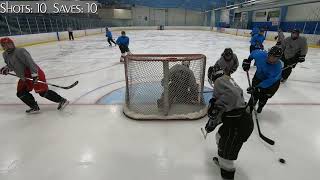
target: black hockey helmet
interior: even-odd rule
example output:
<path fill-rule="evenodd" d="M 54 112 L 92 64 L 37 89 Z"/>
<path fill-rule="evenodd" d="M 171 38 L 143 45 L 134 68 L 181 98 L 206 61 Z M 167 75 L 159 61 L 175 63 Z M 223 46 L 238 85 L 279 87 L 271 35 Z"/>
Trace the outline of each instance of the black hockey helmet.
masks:
<path fill-rule="evenodd" d="M 291 38 L 294 40 L 298 39 L 300 35 L 300 30 L 298 29 L 293 29 L 291 32 Z"/>
<path fill-rule="evenodd" d="M 233 50 L 230 48 L 225 48 L 224 53 L 223 51 L 222 55 L 225 59 L 226 60 L 231 60 L 233 54 Z"/>
<path fill-rule="evenodd" d="M 216 80 L 217 79 L 222 76 L 224 75 L 224 70 L 217 64 L 213 65 L 215 66 L 211 66 L 208 70 L 208 78 L 210 82 L 214 83 Z"/>
<path fill-rule="evenodd" d="M 290 32 L 292 33 L 296 33 L 300 34 L 300 30 L 298 29 L 294 29 Z"/>
<path fill-rule="evenodd" d="M 268 56 L 281 57 L 283 53 L 283 52 L 282 48 L 277 46 L 273 46 L 270 50 L 269 49 Z"/>
<path fill-rule="evenodd" d="M 223 52 L 222 56 L 232 55 L 233 54 L 233 50 L 230 48 L 225 48 L 224 52 Z"/>

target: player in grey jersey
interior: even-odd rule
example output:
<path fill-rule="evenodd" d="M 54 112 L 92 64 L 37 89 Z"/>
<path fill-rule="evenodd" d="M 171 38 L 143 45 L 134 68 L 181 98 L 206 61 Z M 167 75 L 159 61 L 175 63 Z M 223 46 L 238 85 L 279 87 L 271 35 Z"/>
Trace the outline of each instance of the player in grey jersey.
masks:
<path fill-rule="evenodd" d="M 282 80 L 280 81 L 285 82 L 291 74 L 293 67 L 294 69 L 297 63 L 301 63 L 305 61 L 305 58 L 308 51 L 307 39 L 305 37 L 301 37 L 300 35 L 300 31 L 298 29 L 294 29 L 291 34 L 291 37 L 287 37 L 282 45 L 282 48 L 284 52 L 283 55 L 282 60 L 284 63 L 284 67 L 282 73 Z"/>
<path fill-rule="evenodd" d="M 208 133 L 212 132 L 218 125 L 222 123 L 222 125 L 216 134 L 216 141 L 218 148 L 218 157 L 214 157 L 213 159 L 220 167 L 221 175 L 224 180 L 234 180 L 235 169 L 234 162 L 237 158 L 240 150 L 244 142 L 246 142 L 253 130 L 253 122 L 251 114 L 246 111 L 246 104 L 243 95 L 243 91 L 230 76 L 230 74 L 226 73 L 219 65 L 215 65 L 209 77 L 214 84 L 214 88 L 213 97 L 210 101 L 208 112 L 209 119 L 205 128 Z"/>
<path fill-rule="evenodd" d="M 285 37 L 283 32 L 279 27 L 278 31 L 278 35 L 275 37 L 275 40 L 277 40 L 276 46 L 282 47 L 280 46 L 284 43 Z"/>
<path fill-rule="evenodd" d="M 222 54 L 220 58 L 215 64 L 216 67 L 217 65 L 224 70 L 227 74 L 231 74 L 235 72 L 237 69 L 239 65 L 239 62 L 237 57 L 236 54 L 234 54 L 231 48 L 226 48 Z M 211 66 L 208 70 L 208 75 L 213 73 L 210 73 L 213 69 L 214 66 Z M 209 79 L 211 78 L 209 77 L 208 77 Z"/>

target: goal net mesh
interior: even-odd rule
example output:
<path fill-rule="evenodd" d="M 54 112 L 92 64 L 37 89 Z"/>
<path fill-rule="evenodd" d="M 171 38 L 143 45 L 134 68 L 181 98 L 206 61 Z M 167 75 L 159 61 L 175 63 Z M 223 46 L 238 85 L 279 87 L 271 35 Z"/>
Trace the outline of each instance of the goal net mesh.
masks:
<path fill-rule="evenodd" d="M 172 55 L 168 54 L 164 55 L 150 54 L 137 54 L 125 56 L 126 95 L 124 106 L 124 114 L 129 117 L 135 119 L 198 119 L 206 115 L 206 106 L 203 97 L 206 57 L 200 54 L 186 54 Z"/>

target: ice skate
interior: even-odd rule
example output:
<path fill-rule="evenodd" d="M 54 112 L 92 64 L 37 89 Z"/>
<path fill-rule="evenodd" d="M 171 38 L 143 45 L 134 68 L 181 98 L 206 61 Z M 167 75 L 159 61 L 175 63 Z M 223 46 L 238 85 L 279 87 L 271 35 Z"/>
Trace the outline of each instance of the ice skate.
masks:
<path fill-rule="evenodd" d="M 69 104 L 69 101 L 67 99 L 63 99 L 59 104 L 57 109 L 61 111 Z"/>
<path fill-rule="evenodd" d="M 37 103 L 35 106 L 27 110 L 26 111 L 27 114 L 35 114 L 40 112 L 40 109 Z"/>

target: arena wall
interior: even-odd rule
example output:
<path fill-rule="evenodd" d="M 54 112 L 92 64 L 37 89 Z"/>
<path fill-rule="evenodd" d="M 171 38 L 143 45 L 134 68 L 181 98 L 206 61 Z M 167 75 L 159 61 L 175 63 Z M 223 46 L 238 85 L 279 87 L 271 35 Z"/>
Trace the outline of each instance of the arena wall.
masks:
<path fill-rule="evenodd" d="M 14 41 L 17 46 L 26 46 L 44 43 L 62 40 L 68 40 L 68 31 L 62 32 L 44 33 L 38 34 L 18 35 L 14 36 L 10 36 Z M 210 31 L 229 34 L 233 35 L 240 36 L 250 37 L 251 30 L 243 29 L 221 28 L 202 26 L 165 26 L 163 30 L 199 30 Z M 80 37 L 105 33 L 105 28 L 97 28 L 99 29 L 94 29 L 80 30 L 74 31 L 74 37 L 76 38 Z M 158 26 L 130 26 L 128 27 L 111 27 L 112 31 L 131 30 L 157 30 L 161 28 Z M 302 36 L 306 37 L 308 41 L 309 47 L 316 47 L 320 48 L 320 35 L 306 34 L 302 34 Z M 274 39 L 277 34 L 277 32 L 268 31 L 266 38 L 267 40 L 274 41 Z M 286 37 L 290 36 L 290 33 L 284 33 Z"/>

